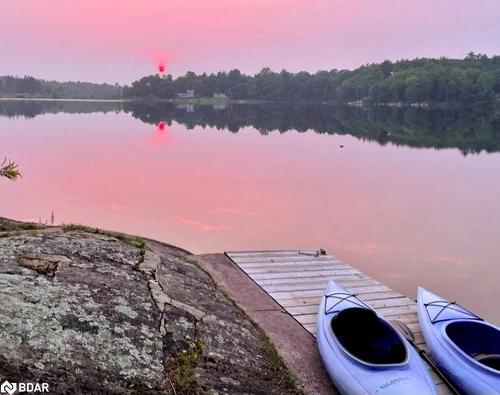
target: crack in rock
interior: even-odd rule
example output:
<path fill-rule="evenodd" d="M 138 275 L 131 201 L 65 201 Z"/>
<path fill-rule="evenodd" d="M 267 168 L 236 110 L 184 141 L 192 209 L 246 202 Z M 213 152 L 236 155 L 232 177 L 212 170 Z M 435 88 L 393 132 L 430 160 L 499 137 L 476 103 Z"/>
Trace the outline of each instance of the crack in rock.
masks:
<path fill-rule="evenodd" d="M 195 307 L 179 301 L 172 298 L 167 294 L 164 291 L 160 284 L 157 280 L 149 280 L 149 286 L 153 299 L 161 312 L 164 312 L 166 303 L 167 304 L 182 310 L 193 316 L 197 321 L 201 321 L 207 314 L 199 309 Z"/>
<path fill-rule="evenodd" d="M 139 270 L 146 274 L 150 278 L 156 278 L 156 273 L 157 269 L 161 262 L 161 259 L 159 255 L 149 249 L 146 249 L 145 252 L 143 261 L 139 265 Z"/>

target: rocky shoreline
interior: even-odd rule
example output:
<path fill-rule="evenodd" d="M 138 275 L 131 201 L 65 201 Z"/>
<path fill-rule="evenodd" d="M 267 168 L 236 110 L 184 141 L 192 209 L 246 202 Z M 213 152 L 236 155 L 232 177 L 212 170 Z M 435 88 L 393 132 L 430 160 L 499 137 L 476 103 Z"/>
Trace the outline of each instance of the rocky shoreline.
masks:
<path fill-rule="evenodd" d="M 15 382 L 47 382 L 51 393 L 154 393 L 177 394 L 229 393 L 234 394 L 288 394 L 299 393 L 293 378 L 264 334 L 218 287 L 187 251 L 161 243 L 126 235 L 79 226 L 47 227 L 0 219 L 0 340 L 0 379 Z"/>

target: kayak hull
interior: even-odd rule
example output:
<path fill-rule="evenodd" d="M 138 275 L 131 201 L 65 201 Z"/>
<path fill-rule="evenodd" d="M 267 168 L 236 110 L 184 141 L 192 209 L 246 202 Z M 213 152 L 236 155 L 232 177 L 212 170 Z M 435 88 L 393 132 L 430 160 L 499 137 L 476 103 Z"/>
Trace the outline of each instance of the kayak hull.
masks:
<path fill-rule="evenodd" d="M 349 352 L 343 345 L 332 328 L 333 321 L 338 314 L 347 309 L 360 308 L 359 303 L 353 297 L 336 304 L 336 312 L 328 312 L 330 307 L 326 297 L 324 295 L 319 310 L 317 328 L 317 341 L 320 354 L 327 372 L 338 390 L 343 394 L 384 394 L 388 395 L 405 394 L 437 394 L 436 389 L 428 370 L 416 352 L 405 339 L 400 336 L 381 316 L 377 315 L 395 334 L 404 345 L 404 360 L 397 363 L 370 363 L 357 357 Z M 331 281 L 327 286 L 324 294 L 329 295 L 337 293 L 348 295 L 342 287 Z M 370 307 L 365 305 L 366 309 L 373 311 Z"/>
<path fill-rule="evenodd" d="M 469 353 L 473 346 L 473 341 L 485 347 L 484 343 L 496 338 L 500 340 L 500 329 L 472 314 L 460 306 L 450 302 L 420 287 L 417 294 L 418 315 L 421 329 L 430 354 L 433 360 L 454 385 L 462 392 L 466 394 L 477 395 L 500 394 L 500 372 L 477 361 L 464 351 L 469 347 Z M 470 346 L 466 347 L 464 341 L 468 342 Z M 497 349 L 500 350 L 500 342 Z"/>

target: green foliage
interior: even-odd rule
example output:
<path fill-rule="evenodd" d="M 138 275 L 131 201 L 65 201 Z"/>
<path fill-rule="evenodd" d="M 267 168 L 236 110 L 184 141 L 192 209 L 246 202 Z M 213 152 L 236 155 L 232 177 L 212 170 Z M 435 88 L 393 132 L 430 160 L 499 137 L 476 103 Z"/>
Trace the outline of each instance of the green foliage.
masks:
<path fill-rule="evenodd" d="M 379 64 L 368 64 L 353 71 L 341 70 L 319 71 L 313 74 L 306 72 L 291 73 L 285 70 L 277 73 L 266 67 L 253 76 L 246 75 L 235 69 L 228 72 L 219 72 L 215 74 L 197 74 L 190 72 L 174 79 L 171 75 L 161 77 L 157 75 L 145 77 L 124 88 L 124 97 L 174 99 L 176 94 L 194 88 L 196 97 L 210 97 L 217 93 L 224 93 L 232 100 L 259 100 L 281 102 L 306 101 L 311 102 L 348 102 L 361 100 L 380 103 L 391 103 L 398 102 L 407 103 L 424 102 L 447 103 L 465 103 L 496 100 L 500 95 L 500 56 L 489 57 L 472 53 L 462 60 L 445 58 L 404 60 L 396 62 L 385 61 Z"/>
<path fill-rule="evenodd" d="M 119 233 L 117 234 L 113 234 L 117 239 L 133 246 L 142 250 L 146 249 L 146 244 L 145 240 L 137 236 L 133 236 L 125 234 Z"/>
<path fill-rule="evenodd" d="M 20 236 L 23 234 L 21 231 L 9 231 L 7 232 L 0 232 L 0 238 L 6 238 Z"/>
<path fill-rule="evenodd" d="M 5 76 L 0 76 L 0 97 L 42 97 L 55 99 L 66 98 L 99 99 L 107 99 L 120 98 L 122 87 L 118 85 L 90 83 L 88 82 L 67 82 L 49 81 L 36 79 L 30 76 L 21 77 Z"/>
<path fill-rule="evenodd" d="M 36 233 L 44 227 L 39 224 L 26 222 L 22 222 L 11 220 L 4 218 L 0 218 L 0 238 L 19 236 L 26 232 L 30 233 Z"/>
<path fill-rule="evenodd" d="M 183 349 L 173 358 L 169 358 L 166 363 L 165 370 L 167 374 L 174 393 L 178 395 L 192 395 L 199 394 L 202 392 L 194 377 L 194 372 L 200 361 L 203 353 L 203 348 L 201 342 L 196 341 L 192 350 Z"/>
<path fill-rule="evenodd" d="M 14 181 L 18 178 L 22 176 L 18 168 L 18 166 L 15 162 L 5 159 L 0 163 L 0 177 L 4 177 L 10 180 Z"/>
<path fill-rule="evenodd" d="M 16 232 L 21 231 L 38 230 L 44 227 L 43 226 L 35 223 L 25 222 L 20 222 L 7 219 L 3 218 L 0 218 L 0 232 L 9 232 L 11 231 Z"/>
<path fill-rule="evenodd" d="M 268 68 L 264 68 L 258 73 L 252 76 L 244 74 L 236 69 L 226 72 L 196 74 L 190 71 L 179 77 L 153 75 L 144 77 L 128 86 L 82 82 L 63 82 L 39 80 L 29 76 L 21 77 L 6 76 L 0 77 L 0 96 L 105 99 L 125 97 L 147 99 L 174 99 L 178 93 L 193 89 L 197 98 L 211 97 L 216 93 L 223 93 L 232 100 L 249 100 L 283 102 L 333 102 L 340 103 L 360 100 L 379 103 L 408 103 L 423 102 L 467 104 L 467 103 L 497 100 L 500 96 L 500 56 L 489 57 L 485 55 L 470 53 L 463 59 L 450 59 L 446 58 L 432 59 L 423 58 L 411 60 L 387 61 L 377 64 L 367 64 L 355 70 L 322 70 L 315 73 L 304 72 L 292 73 L 285 70 L 275 72 Z"/>
<path fill-rule="evenodd" d="M 140 237 L 121 233 L 102 230 L 98 228 L 94 228 L 79 224 L 75 224 L 66 224 L 62 225 L 62 230 L 65 232 L 75 231 L 79 231 L 88 233 L 101 234 L 110 236 L 130 245 L 134 246 L 142 251 L 141 255 L 144 256 L 144 251 L 146 247 L 146 241 Z"/>
<path fill-rule="evenodd" d="M 101 233 L 100 229 L 96 228 L 89 227 L 84 225 L 72 223 L 68 224 L 63 224 L 61 229 L 65 232 L 76 231 L 99 234 Z"/>

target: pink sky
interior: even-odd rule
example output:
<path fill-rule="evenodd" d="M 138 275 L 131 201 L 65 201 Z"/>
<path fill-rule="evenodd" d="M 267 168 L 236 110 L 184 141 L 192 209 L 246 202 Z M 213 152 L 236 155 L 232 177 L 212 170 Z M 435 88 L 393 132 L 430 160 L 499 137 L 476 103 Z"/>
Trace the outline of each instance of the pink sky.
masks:
<path fill-rule="evenodd" d="M 469 51 L 491 54 L 500 54 L 500 3 L 496 0 L 422 0 L 418 1 L 400 0 L 147 0 L 140 1 L 96 0 L 75 1 L 54 0 L 1 0 L 0 5 L 0 74 L 32 75 L 46 79 L 127 82 L 155 72 L 154 59 L 157 54 L 173 54 L 166 70 L 177 76 L 189 70 L 210 72 L 237 68 L 248 73 L 258 72 L 265 65 L 277 70 L 285 68 L 291 71 L 357 67 L 361 64 L 389 59 L 448 56 L 462 58 Z"/>

